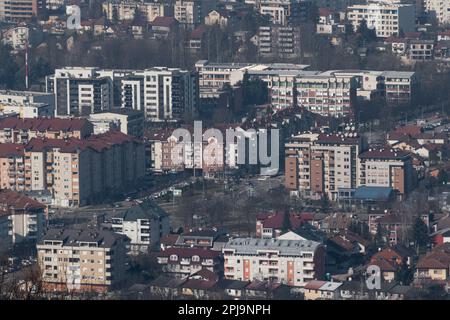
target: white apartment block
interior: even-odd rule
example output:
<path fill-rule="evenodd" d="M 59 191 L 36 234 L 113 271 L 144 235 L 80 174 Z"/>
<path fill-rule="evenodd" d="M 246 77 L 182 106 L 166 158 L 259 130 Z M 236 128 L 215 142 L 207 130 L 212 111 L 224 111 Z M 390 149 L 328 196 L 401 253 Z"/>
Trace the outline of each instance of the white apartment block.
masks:
<path fill-rule="evenodd" d="M 22 118 L 52 117 L 54 114 L 54 95 L 52 94 L 40 92 L 18 91 L 0 90 L 0 111 L 6 114 L 11 113 L 16 113 Z"/>
<path fill-rule="evenodd" d="M 415 183 L 412 164 L 411 154 L 408 152 L 400 150 L 384 149 L 385 148 L 379 149 L 372 148 L 359 155 L 360 163 L 359 186 L 380 187 L 390 187 L 398 192 L 400 196 L 406 195 L 413 187 Z"/>
<path fill-rule="evenodd" d="M 131 106 L 135 109 L 144 111 L 146 119 L 151 121 L 180 120 L 186 115 L 193 115 L 196 111 L 198 103 L 198 86 L 196 74 L 189 71 L 174 68 L 157 67 L 141 71 L 136 71 L 130 79 L 125 79 L 122 85 L 122 106 L 127 107 Z M 139 80 L 135 79 L 140 76 Z"/>
<path fill-rule="evenodd" d="M 297 105 L 301 106 L 310 111 L 324 116 L 343 117 L 351 115 L 353 111 L 353 107 L 355 102 L 357 85 L 355 77 L 349 77 L 338 74 L 321 74 L 309 76 L 300 76 L 295 79 L 295 85 L 297 92 Z"/>
<path fill-rule="evenodd" d="M 193 26 L 202 24 L 207 14 L 216 8 L 217 1 L 213 0 L 177 0 L 174 5 L 174 17 L 179 23 L 188 25 Z"/>
<path fill-rule="evenodd" d="M 411 32 L 415 31 L 415 6 L 408 4 L 391 3 L 383 2 L 368 2 L 370 3 L 359 5 L 355 5 L 348 7 L 347 14 L 348 21 L 353 25 L 355 31 L 364 19 L 367 23 L 367 27 L 375 29 L 377 37 L 386 38 L 392 36 L 398 36 L 401 31 L 405 32 Z"/>
<path fill-rule="evenodd" d="M 450 24 L 450 1 L 446 0 L 424 0 L 424 8 L 428 15 L 434 18 L 436 18 L 437 22 L 442 25 L 446 25 Z"/>
<path fill-rule="evenodd" d="M 43 288 L 50 291 L 55 290 L 107 291 L 110 286 L 122 280 L 125 272 L 126 252 L 125 246 L 128 240 L 125 236 L 117 234 L 111 231 L 88 228 L 84 229 L 50 229 L 37 245 L 38 263 L 42 274 Z"/>
<path fill-rule="evenodd" d="M 148 22 L 152 22 L 156 17 L 170 16 L 173 12 L 173 10 L 168 3 L 158 2 L 139 2 L 124 0 L 125 1 L 116 0 L 113 0 L 102 3 L 102 8 L 108 20 L 114 20 L 114 14 L 119 21 L 128 21 L 133 20 L 136 14 L 136 10 L 140 12 L 142 17 L 144 17 Z"/>
<path fill-rule="evenodd" d="M 9 45 L 14 49 L 12 50 L 24 50 L 26 46 L 27 41 L 29 41 L 29 28 L 26 26 L 18 25 L 20 26 L 12 27 L 4 31 L 2 35 L 0 32 L 1 38 L 1 40 L 2 44 Z"/>
<path fill-rule="evenodd" d="M 285 284 L 291 286 L 302 287 L 311 280 L 320 279 L 324 273 L 324 261 L 325 249 L 321 244 L 312 241 L 300 240 L 263 239 L 251 238 L 236 238 L 230 240 L 222 249 L 224 257 L 224 275 L 226 279 L 249 281 L 258 280 L 267 280 Z"/>
<path fill-rule="evenodd" d="M 68 67 L 61 69 L 56 69 L 54 75 L 46 76 L 46 92 L 55 94 L 55 116 L 74 116 L 87 115 L 101 111 L 110 110 L 113 106 L 113 84 L 111 78 L 104 76 L 100 76 L 96 73 L 98 68 L 76 67 Z"/>
<path fill-rule="evenodd" d="M 114 232 L 125 235 L 130 239 L 130 248 L 132 252 L 145 252 L 157 245 L 159 245 L 160 238 L 170 233 L 170 224 L 169 217 L 166 212 L 157 205 L 149 202 L 145 202 L 137 206 L 132 207 L 124 212 L 112 218 L 112 228 Z"/>
<path fill-rule="evenodd" d="M 108 130 L 102 132 L 101 128 L 110 127 L 110 124 L 113 123 L 112 128 L 118 128 L 122 133 L 138 137 L 142 137 L 144 129 L 144 116 L 143 112 L 126 108 L 122 108 L 109 112 L 99 113 L 90 115 L 89 120 L 94 126 L 94 132 L 95 134 L 108 132 Z"/>
<path fill-rule="evenodd" d="M 0 240 L 2 244 L 11 245 L 26 241 L 39 241 L 44 233 L 46 225 L 45 205 L 16 191 L 2 190 L 0 193 Z"/>

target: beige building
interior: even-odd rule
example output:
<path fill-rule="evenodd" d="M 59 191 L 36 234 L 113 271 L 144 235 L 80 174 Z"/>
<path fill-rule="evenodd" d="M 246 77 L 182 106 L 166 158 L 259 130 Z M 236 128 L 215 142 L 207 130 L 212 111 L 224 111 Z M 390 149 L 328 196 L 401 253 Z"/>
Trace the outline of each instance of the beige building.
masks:
<path fill-rule="evenodd" d="M 447 25 L 450 24 L 450 2 L 445 0 L 423 0 L 425 12 L 429 15 L 429 16 L 435 18 L 439 24 L 443 25 Z"/>
<path fill-rule="evenodd" d="M 37 245 L 38 263 L 42 273 L 42 280 L 45 288 L 50 291 L 73 291 L 107 291 L 110 287 L 124 279 L 126 252 L 125 246 L 128 240 L 125 236 L 117 234 L 111 231 L 87 228 L 85 229 L 50 229 Z"/>
<path fill-rule="evenodd" d="M 366 4 L 361 4 L 348 7 L 347 12 L 347 18 L 353 26 L 354 30 L 357 30 L 363 20 L 367 21 L 367 27 L 375 30 L 377 37 L 386 38 L 392 36 L 399 36 L 401 32 L 411 32 L 415 31 L 415 6 L 410 4 L 378 2 L 369 2 Z"/>
<path fill-rule="evenodd" d="M 290 190 L 294 190 L 306 195 L 314 197 L 320 197 L 326 195 L 331 199 L 336 199 L 339 189 L 344 188 L 356 188 L 358 183 L 358 168 L 359 162 L 358 155 L 361 149 L 362 142 L 356 133 L 347 133 L 346 135 L 330 134 L 310 134 L 306 133 L 295 137 L 285 144 L 285 187 Z"/>
<path fill-rule="evenodd" d="M 228 25 L 228 15 L 224 12 L 223 12 L 216 10 L 212 10 L 205 18 L 205 25 L 209 25 L 211 26 L 218 25 L 220 28 L 225 29 Z"/>
<path fill-rule="evenodd" d="M 272 281 L 289 285 L 289 286 L 302 287 L 311 280 L 321 278 L 324 273 L 324 259 L 325 249 L 321 244 L 311 241 L 299 240 L 262 239 L 252 238 L 236 238 L 230 240 L 222 249 L 224 256 L 224 275 L 226 279 L 249 281 L 259 280 L 262 281 Z"/>
<path fill-rule="evenodd" d="M 397 191 L 400 196 L 404 197 L 408 192 L 412 190 L 415 184 L 415 179 L 413 175 L 412 159 L 410 153 L 405 151 L 389 149 L 380 149 L 372 148 L 359 155 L 360 163 L 359 186 L 382 187 L 390 187 Z"/>
<path fill-rule="evenodd" d="M 3 190 L 0 193 L 0 238 L 2 242 L 1 247 L 18 243 L 25 241 L 39 241 L 43 235 L 46 225 L 46 221 L 45 206 L 39 202 L 30 198 L 23 194 L 15 191 Z"/>
<path fill-rule="evenodd" d="M 13 0 L 15 1 L 7 0 L 0 0 L 0 21 L 14 21 L 24 19 L 31 19 L 32 17 L 37 15 L 37 0 Z"/>
<path fill-rule="evenodd" d="M 81 140 L 75 138 L 59 139 L 33 138 L 26 146 L 10 144 L 0 144 L 2 162 L 0 166 L 0 185 L 4 188 L 26 191 L 32 191 L 47 190 L 51 192 L 54 205 L 63 207 L 72 206 L 82 206 L 93 202 L 111 192 L 117 192 L 128 186 L 135 184 L 145 173 L 144 145 L 131 136 L 115 131 Z"/>
<path fill-rule="evenodd" d="M 0 143 L 28 143 L 33 138 L 42 138 L 55 139 L 72 138 L 83 139 L 93 133 L 93 127 L 91 123 L 85 119 L 73 118 L 67 119 L 53 118 L 55 119 L 39 118 L 23 118 L 23 119 L 12 117 L 0 119 Z"/>

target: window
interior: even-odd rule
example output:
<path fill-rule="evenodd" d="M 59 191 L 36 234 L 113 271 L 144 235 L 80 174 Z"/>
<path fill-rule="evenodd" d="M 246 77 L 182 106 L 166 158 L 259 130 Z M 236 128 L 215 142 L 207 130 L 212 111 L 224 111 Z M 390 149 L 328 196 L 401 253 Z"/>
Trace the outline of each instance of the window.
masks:
<path fill-rule="evenodd" d="M 177 261 L 178 259 L 177 255 L 171 255 L 170 258 L 171 261 Z"/>

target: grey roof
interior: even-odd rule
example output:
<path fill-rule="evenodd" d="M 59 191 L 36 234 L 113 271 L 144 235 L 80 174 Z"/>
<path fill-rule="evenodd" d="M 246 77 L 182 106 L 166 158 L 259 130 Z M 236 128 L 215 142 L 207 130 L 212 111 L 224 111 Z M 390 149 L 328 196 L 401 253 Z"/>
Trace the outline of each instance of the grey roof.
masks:
<path fill-rule="evenodd" d="M 139 219 L 158 219 L 169 215 L 159 206 L 155 203 L 151 201 L 147 201 L 135 206 L 131 207 L 125 211 L 115 216 L 115 218 L 121 218 L 125 221 L 136 221 Z"/>
<path fill-rule="evenodd" d="M 368 200 L 373 200 L 388 201 L 391 196 L 394 190 L 390 187 L 380 187 L 360 186 L 362 187 L 358 187 L 355 191 L 354 197 L 355 199 Z"/>
<path fill-rule="evenodd" d="M 127 237 L 122 235 L 117 234 L 110 230 L 94 228 L 90 227 L 84 228 L 77 228 L 65 229 L 59 228 L 49 229 L 43 237 L 39 243 L 42 244 L 47 240 L 58 241 L 62 241 L 64 246 L 79 246 L 80 242 L 96 243 L 98 247 L 109 248 L 113 246 L 119 238 L 126 241 Z"/>
<path fill-rule="evenodd" d="M 404 71 L 383 71 L 383 76 L 393 78 L 408 78 L 412 77 L 415 73 L 416 72 Z"/>
<path fill-rule="evenodd" d="M 321 244 L 317 242 L 306 240 L 288 240 L 270 239 L 248 238 L 235 238 L 226 243 L 223 249 L 234 249 L 236 253 L 252 254 L 256 254 L 258 250 L 269 250 L 278 251 L 280 255 L 293 255 L 295 256 L 303 252 L 314 252 Z"/>

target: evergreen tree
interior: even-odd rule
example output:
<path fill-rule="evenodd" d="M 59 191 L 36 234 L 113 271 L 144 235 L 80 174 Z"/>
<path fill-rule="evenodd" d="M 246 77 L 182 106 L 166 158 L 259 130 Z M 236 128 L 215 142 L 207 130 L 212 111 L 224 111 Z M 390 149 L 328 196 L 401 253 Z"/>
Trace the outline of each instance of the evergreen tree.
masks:
<path fill-rule="evenodd" d="M 380 221 L 377 226 L 377 228 L 375 238 L 375 243 L 378 247 L 379 246 L 384 244 L 384 239 L 385 233 L 382 226 L 381 225 Z"/>
<path fill-rule="evenodd" d="M 426 248 L 429 243 L 428 227 L 426 225 L 420 217 L 416 217 L 416 218 L 413 225 L 411 229 L 411 239 L 415 244 L 415 245 L 418 250 L 422 250 L 426 249 Z"/>
<path fill-rule="evenodd" d="M 292 229 L 292 227 L 290 219 L 290 215 L 289 210 L 285 210 L 283 218 L 282 232 L 286 232 Z"/>
<path fill-rule="evenodd" d="M 412 269 L 408 266 L 406 258 L 404 258 L 401 265 L 400 266 L 396 273 L 396 280 L 402 284 L 403 285 L 408 285 L 412 282 L 413 278 L 413 273 Z"/>

